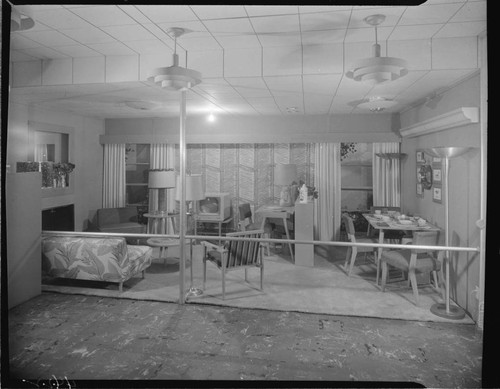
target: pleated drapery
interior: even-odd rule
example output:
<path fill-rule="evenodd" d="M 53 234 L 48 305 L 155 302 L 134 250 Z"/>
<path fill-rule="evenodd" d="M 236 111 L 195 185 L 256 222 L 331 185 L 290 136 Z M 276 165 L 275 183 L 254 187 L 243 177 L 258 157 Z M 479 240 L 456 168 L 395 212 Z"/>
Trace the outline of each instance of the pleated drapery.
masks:
<path fill-rule="evenodd" d="M 175 165 L 175 147 L 171 144 L 150 144 L 150 169 L 174 169 Z M 176 189 L 167 189 L 167 212 L 174 212 L 176 208 L 175 198 L 174 194 Z M 155 211 L 158 204 L 158 191 L 149 190 L 149 208 L 150 212 Z M 176 233 L 171 230 L 171 225 L 167 223 L 167 233 Z"/>
<path fill-rule="evenodd" d="M 373 206 L 400 206 L 400 195 L 401 191 L 400 184 L 400 158 L 382 158 L 376 155 L 379 153 L 400 153 L 400 144 L 397 142 L 387 142 L 385 143 L 373 143 Z"/>
<path fill-rule="evenodd" d="M 316 201 L 314 220 L 314 236 L 315 240 L 333 241 L 339 238 L 341 219 L 341 175 L 340 152 L 340 143 L 317 143 L 315 146 L 315 176 L 314 180 L 318 193 L 318 198 Z"/>
<path fill-rule="evenodd" d="M 104 161 L 103 184 L 103 208 L 109 208 L 124 207 L 126 204 L 126 187 L 125 144 L 104 144 Z"/>

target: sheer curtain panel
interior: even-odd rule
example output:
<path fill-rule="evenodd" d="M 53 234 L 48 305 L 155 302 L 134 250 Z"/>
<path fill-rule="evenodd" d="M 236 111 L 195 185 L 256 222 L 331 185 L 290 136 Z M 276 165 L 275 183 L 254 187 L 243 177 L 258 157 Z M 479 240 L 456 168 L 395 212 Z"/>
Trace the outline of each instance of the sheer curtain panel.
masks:
<path fill-rule="evenodd" d="M 385 143 L 373 143 L 373 206 L 400 206 L 400 159 L 394 158 L 388 159 L 377 156 L 377 153 L 400 153 L 400 144 L 397 142 L 389 142 Z"/>
<path fill-rule="evenodd" d="M 316 202 L 314 224 L 314 232 L 315 240 L 333 241 L 339 238 L 341 219 L 341 188 L 340 179 L 341 175 L 340 164 L 340 143 L 317 143 L 315 146 L 315 176 L 314 181 L 318 191 L 318 198 Z"/>
<path fill-rule="evenodd" d="M 109 208 L 124 207 L 126 204 L 126 190 L 125 157 L 125 144 L 104 144 L 104 163 L 103 186 L 103 208 Z"/>

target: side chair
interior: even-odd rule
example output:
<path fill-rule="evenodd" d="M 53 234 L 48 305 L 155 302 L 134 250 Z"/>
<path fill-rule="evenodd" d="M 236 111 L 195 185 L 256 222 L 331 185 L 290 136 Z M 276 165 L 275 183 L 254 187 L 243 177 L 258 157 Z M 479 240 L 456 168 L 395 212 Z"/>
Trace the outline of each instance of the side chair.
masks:
<path fill-rule="evenodd" d="M 252 212 L 249 203 L 244 203 L 239 205 L 238 210 L 239 215 L 238 230 L 241 231 L 247 231 L 261 229 L 264 231 L 263 238 L 270 238 L 272 231 L 272 225 L 264 220 L 263 223 L 254 222 Z M 270 254 L 270 242 L 263 242 L 262 245 L 266 248 L 268 257 Z"/>
<path fill-rule="evenodd" d="M 440 287 L 443 283 L 442 266 L 444 251 L 436 251 L 421 249 L 412 249 L 410 245 L 437 245 L 439 231 L 415 231 L 413 234 L 413 239 L 408 248 L 393 250 L 383 250 L 381 258 L 382 271 L 381 284 L 382 291 L 385 291 L 386 282 L 388 270 L 388 265 L 398 268 L 408 273 L 408 278 L 412 288 L 416 306 L 420 305 L 419 304 L 418 285 L 417 284 L 416 273 L 420 273 L 431 272 L 435 283 L 434 289 L 442 294 L 444 300 L 444 290 Z"/>
<path fill-rule="evenodd" d="M 347 252 L 346 256 L 345 265 L 345 269 L 349 277 L 351 276 L 355 261 L 358 253 L 365 253 L 365 258 L 367 253 L 373 253 L 375 258 L 377 259 L 376 248 L 374 247 L 350 246 Z M 374 238 L 366 237 L 356 237 L 356 233 L 353 220 L 351 217 L 346 214 L 343 214 L 342 217 L 345 227 L 348 239 L 352 243 L 378 243 L 378 239 Z"/>
<path fill-rule="evenodd" d="M 222 281 L 222 294 L 224 300 L 225 298 L 225 276 L 228 271 L 243 269 L 245 270 L 245 281 L 248 282 L 247 270 L 251 267 L 256 267 L 260 269 L 260 290 L 263 290 L 264 264 L 260 241 L 227 240 L 221 245 L 217 245 L 207 241 L 202 241 L 203 251 L 203 288 L 205 290 L 207 262 L 213 263 L 221 271 Z M 264 231 L 262 230 L 253 230 L 226 234 L 227 237 L 233 237 L 261 239 Z"/>

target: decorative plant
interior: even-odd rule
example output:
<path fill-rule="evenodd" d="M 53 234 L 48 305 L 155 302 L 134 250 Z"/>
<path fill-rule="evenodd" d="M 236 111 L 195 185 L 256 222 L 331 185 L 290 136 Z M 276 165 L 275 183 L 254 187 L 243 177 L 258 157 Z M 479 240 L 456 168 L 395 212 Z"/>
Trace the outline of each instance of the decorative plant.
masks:
<path fill-rule="evenodd" d="M 317 199 L 318 197 L 318 192 L 315 187 L 307 185 L 306 186 L 308 190 L 308 196 L 314 198 L 312 199 Z M 298 188 L 301 188 L 304 184 L 305 182 L 301 180 L 300 179 Z"/>

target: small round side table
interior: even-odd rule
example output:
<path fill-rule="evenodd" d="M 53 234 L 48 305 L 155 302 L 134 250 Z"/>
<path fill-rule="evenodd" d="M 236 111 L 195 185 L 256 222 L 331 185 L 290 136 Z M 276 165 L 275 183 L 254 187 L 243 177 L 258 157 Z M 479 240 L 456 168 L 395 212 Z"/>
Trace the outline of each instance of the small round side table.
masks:
<path fill-rule="evenodd" d="M 167 253 L 168 247 L 179 246 L 180 242 L 179 239 L 167 238 L 150 238 L 146 241 L 148 245 L 154 247 L 159 247 L 160 249 L 160 255 L 159 259 L 163 259 L 164 265 L 168 264 L 167 263 Z"/>

